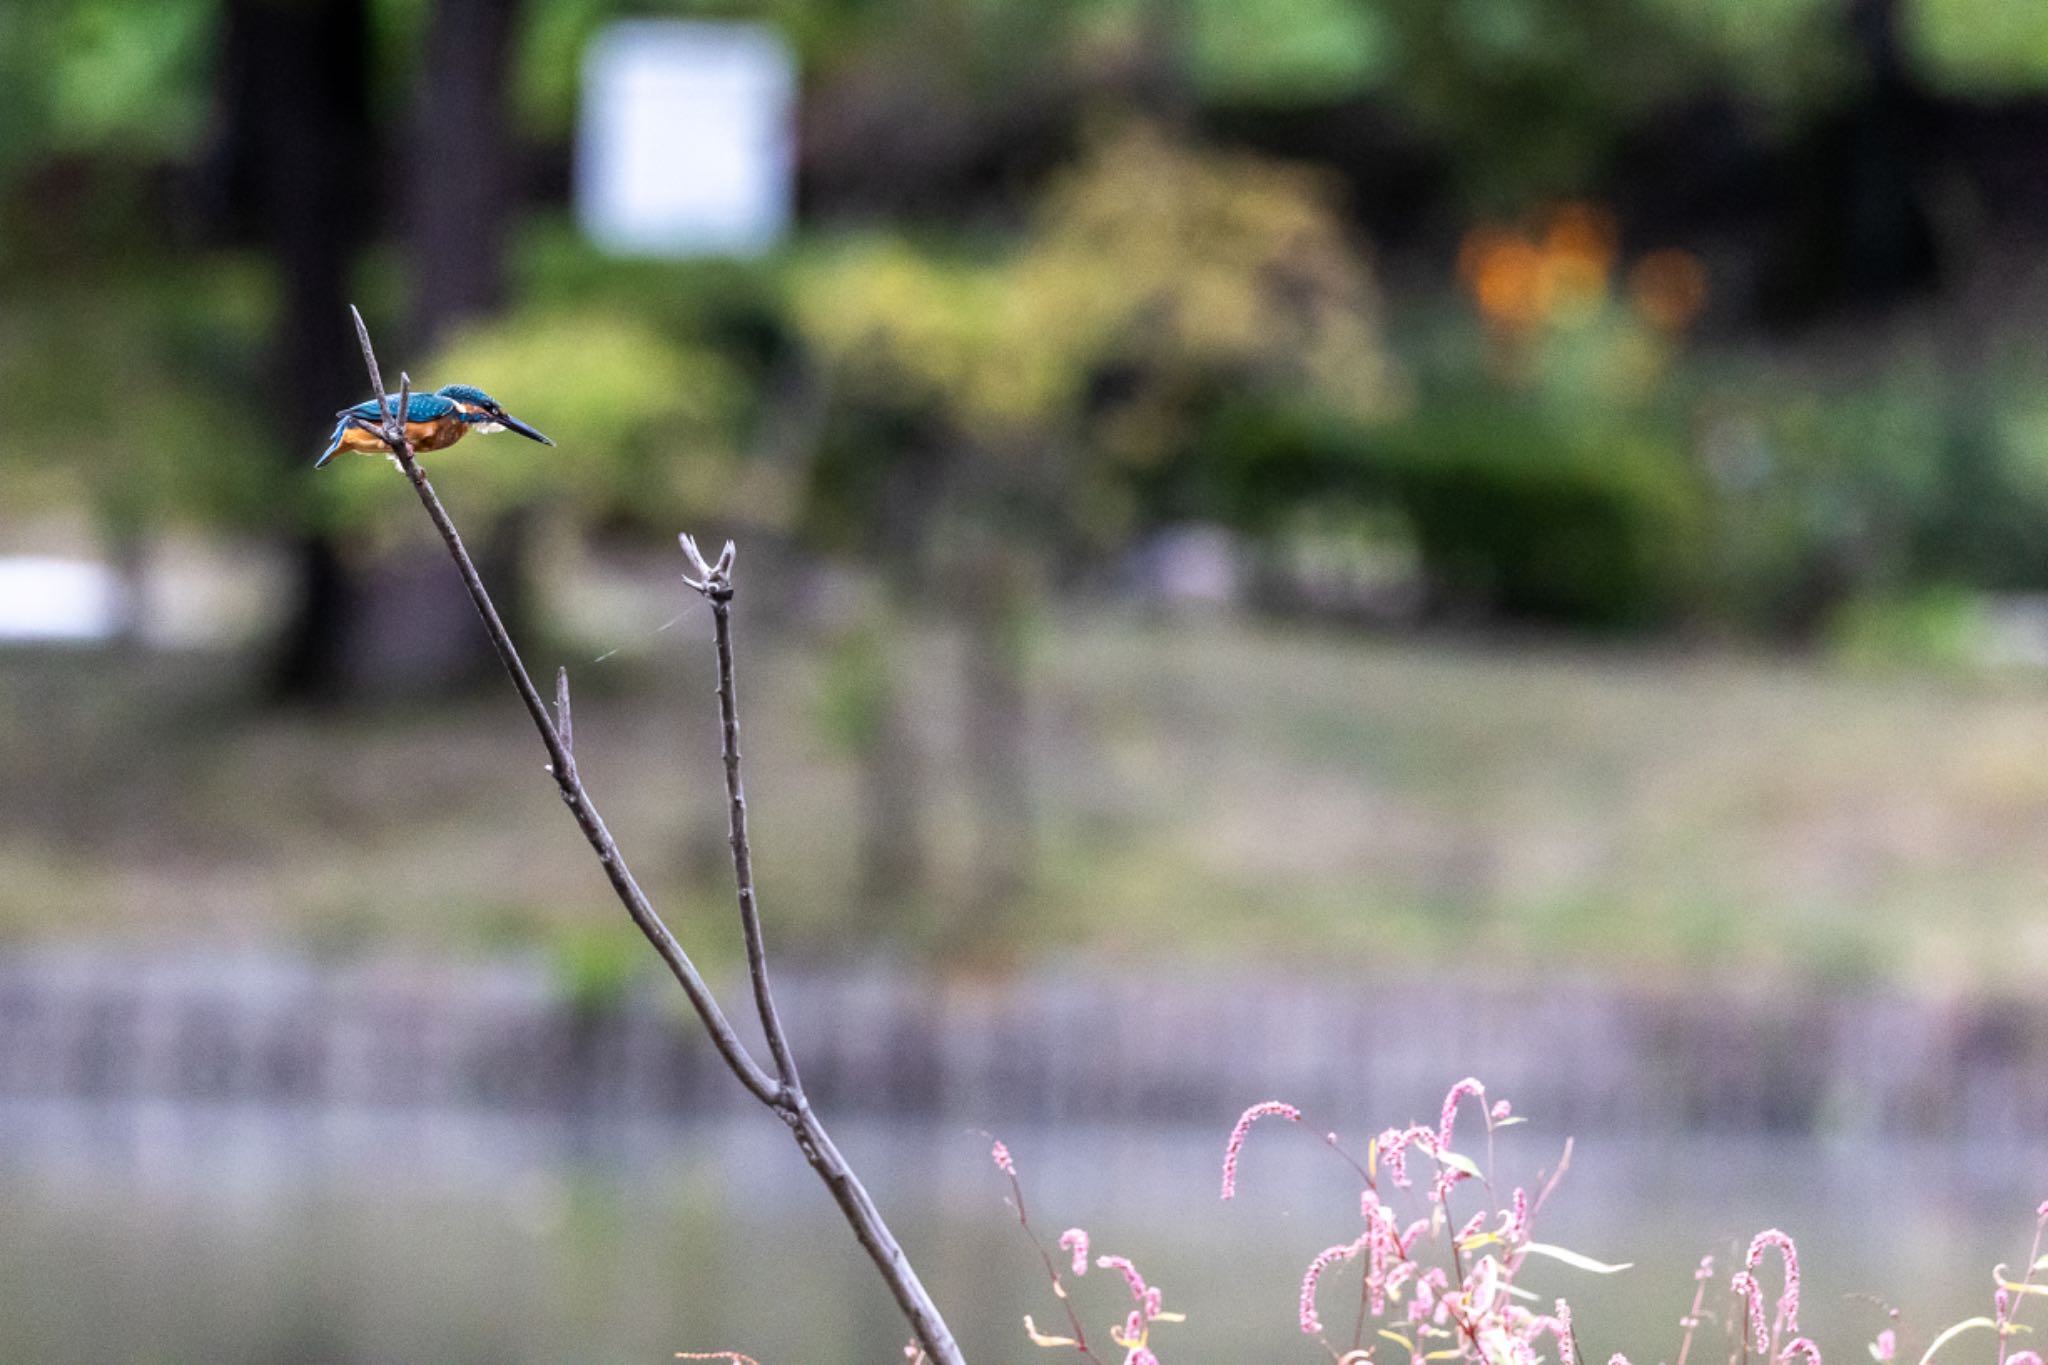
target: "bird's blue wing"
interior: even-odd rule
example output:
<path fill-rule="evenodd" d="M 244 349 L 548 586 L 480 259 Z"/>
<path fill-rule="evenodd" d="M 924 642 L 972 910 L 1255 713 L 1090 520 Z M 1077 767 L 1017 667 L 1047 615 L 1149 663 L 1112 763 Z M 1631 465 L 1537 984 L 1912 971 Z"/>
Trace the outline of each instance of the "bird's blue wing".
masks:
<path fill-rule="evenodd" d="M 412 393 L 409 398 L 405 420 L 412 422 L 432 421 L 445 416 L 456 408 L 453 400 L 435 393 Z M 374 423 L 382 420 L 378 402 L 373 399 L 342 410 L 336 414 L 338 418 L 347 419 L 353 417 L 363 418 Z M 400 395 L 390 393 L 387 397 L 388 405 L 395 410 Z"/>

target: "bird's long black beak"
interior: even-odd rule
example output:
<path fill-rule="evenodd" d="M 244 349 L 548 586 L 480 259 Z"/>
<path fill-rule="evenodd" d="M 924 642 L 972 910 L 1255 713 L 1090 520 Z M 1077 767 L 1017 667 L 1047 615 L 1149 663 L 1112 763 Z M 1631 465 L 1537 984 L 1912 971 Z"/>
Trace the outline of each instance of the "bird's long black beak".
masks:
<path fill-rule="evenodd" d="M 501 414 L 499 419 L 505 428 L 545 445 L 551 446 L 555 444 L 550 438 L 535 428 L 507 414 Z"/>

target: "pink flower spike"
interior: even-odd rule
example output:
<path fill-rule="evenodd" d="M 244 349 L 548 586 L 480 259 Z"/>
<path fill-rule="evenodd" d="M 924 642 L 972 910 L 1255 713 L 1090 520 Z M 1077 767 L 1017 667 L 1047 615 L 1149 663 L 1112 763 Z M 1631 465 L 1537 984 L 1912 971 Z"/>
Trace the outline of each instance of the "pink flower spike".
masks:
<path fill-rule="evenodd" d="M 1016 1173 L 1014 1162 L 1006 1145 L 1001 1140 L 994 1140 L 991 1150 L 991 1156 L 994 1163 L 1002 1172 L 1013 1177 Z"/>
<path fill-rule="evenodd" d="M 1558 1344 L 1560 1365 L 1576 1365 L 1575 1345 L 1573 1335 L 1571 1312 L 1567 1301 L 1561 1298 L 1555 1302 L 1556 1325 L 1555 1333 Z"/>
<path fill-rule="evenodd" d="M 1756 1349 L 1759 1353 L 1768 1354 L 1769 1338 L 1768 1324 L 1765 1318 L 1761 1287 L 1753 1274 L 1745 1270 L 1736 1272 L 1731 1278 L 1729 1290 L 1745 1299 L 1747 1312 Z"/>
<path fill-rule="evenodd" d="M 1143 1299 L 1144 1318 L 1148 1321 L 1158 1318 L 1163 1312 L 1163 1292 L 1158 1286 L 1148 1286 Z"/>
<path fill-rule="evenodd" d="M 1439 1150 L 1450 1150 L 1457 1105 L 1465 1097 L 1484 1097 L 1484 1085 L 1475 1078 L 1467 1077 L 1454 1085 L 1447 1094 L 1443 1104 L 1437 1136 Z"/>
<path fill-rule="evenodd" d="M 1714 1257 L 1710 1254 L 1703 1257 L 1695 1274 L 1696 1281 L 1704 1281 L 1712 1278 L 1714 1271 Z"/>
<path fill-rule="evenodd" d="M 1120 1256 L 1104 1255 L 1097 1258 L 1096 1263 L 1099 1268 L 1116 1270 L 1123 1275 L 1134 1299 L 1142 1305 L 1145 1299 L 1148 1287 L 1130 1259 Z"/>
<path fill-rule="evenodd" d="M 1229 1136 L 1222 1171 L 1221 1198 L 1228 1201 L 1234 1197 L 1239 1156 L 1251 1126 L 1259 1118 L 1271 1116 L 1282 1117 L 1291 1122 L 1301 1122 L 1301 1113 L 1297 1107 L 1276 1100 L 1254 1104 L 1243 1112 Z"/>
<path fill-rule="evenodd" d="M 1789 1361 L 1795 1354 L 1804 1356 L 1808 1365 L 1822 1365 L 1822 1356 L 1817 1344 L 1810 1339 L 1802 1336 L 1791 1341 L 1784 1348 L 1779 1357 L 1779 1361 Z"/>
<path fill-rule="evenodd" d="M 1490 1120 L 1496 1123 L 1500 1122 L 1510 1117 L 1512 1113 L 1510 1101 L 1504 1098 L 1495 1102 L 1490 1111 Z"/>
<path fill-rule="evenodd" d="M 2041 1356 L 2036 1352 L 2029 1350 L 2014 1353 L 2007 1357 L 2006 1365 L 2043 1365 Z"/>
<path fill-rule="evenodd" d="M 1322 1274 L 1335 1264 L 1355 1257 L 1365 1247 L 1370 1233 L 1351 1243 L 1329 1247 L 1317 1256 L 1305 1273 L 1301 1289 L 1299 1322 L 1303 1334 L 1316 1335 L 1322 1331 L 1322 1325 L 1316 1311 L 1315 1301 L 1317 1285 Z"/>
<path fill-rule="evenodd" d="M 1896 1357 L 1896 1335 L 1893 1329 L 1887 1328 L 1879 1332 L 1872 1348 L 1873 1358 L 1880 1362 L 1892 1362 Z M 2017 1362 L 2009 1360 L 2008 1365 L 2017 1365 Z"/>
<path fill-rule="evenodd" d="M 1766 1251 L 1775 1248 L 1781 1253 L 1784 1266 L 1784 1288 L 1777 1305 L 1776 1326 L 1789 1333 L 1796 1333 L 1800 1294 L 1800 1269 L 1796 1250 L 1791 1237 L 1777 1229 L 1766 1229 L 1753 1239 L 1746 1258 L 1746 1268 L 1752 1271 L 1757 1269 Z"/>
<path fill-rule="evenodd" d="M 1124 1365 L 1159 1365 L 1158 1357 L 1147 1348 L 1143 1346 L 1138 1346 L 1131 1349 L 1125 1360 Z"/>
<path fill-rule="evenodd" d="M 1136 1342 L 1142 1339 L 1145 1333 L 1145 1319 L 1139 1311 L 1134 1309 L 1127 1316 L 1123 1333 L 1125 1340 L 1129 1342 Z"/>
<path fill-rule="evenodd" d="M 1072 1252 L 1072 1273 L 1078 1276 L 1085 1275 L 1087 1269 L 1089 1240 L 1087 1232 L 1083 1228 L 1073 1227 L 1062 1233 L 1058 1241 L 1059 1248 Z"/>

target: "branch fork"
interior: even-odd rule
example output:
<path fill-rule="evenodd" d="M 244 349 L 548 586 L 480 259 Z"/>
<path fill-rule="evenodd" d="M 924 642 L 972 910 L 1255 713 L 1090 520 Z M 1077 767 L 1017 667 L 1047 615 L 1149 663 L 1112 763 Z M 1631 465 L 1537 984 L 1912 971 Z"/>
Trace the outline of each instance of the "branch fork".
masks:
<path fill-rule="evenodd" d="M 679 537 L 681 548 L 696 577 L 685 575 L 684 582 L 691 588 L 715 603 L 730 600 L 733 594 L 731 574 L 736 552 L 734 543 L 728 539 L 716 561 L 707 562 L 694 538 L 686 533 Z"/>
<path fill-rule="evenodd" d="M 754 881 L 741 764 L 730 616 L 735 546 L 728 540 L 716 560 L 707 562 L 692 536 L 681 536 L 681 547 L 694 575 L 684 581 L 711 604 L 717 657 L 719 713 L 735 885 L 752 992 L 774 1069 L 770 1075 L 742 1042 L 698 969 L 644 894 L 581 780 L 575 763 L 569 682 L 566 669 L 558 669 L 553 712 L 539 694 L 454 525 L 405 438 L 405 421 L 412 383 L 404 372 L 396 412 L 386 398 L 374 350 L 360 311 L 350 307 L 381 419 L 374 429 L 363 417 L 351 420 L 378 433 L 416 492 L 460 572 L 493 646 L 549 754 L 548 771 L 623 906 L 685 992 L 721 1058 L 746 1090 L 788 1126 L 800 1151 L 828 1188 L 853 1232 L 886 1283 L 932 1365 L 965 1365 L 947 1325 L 864 1187 L 838 1150 L 805 1095 L 771 992 Z"/>

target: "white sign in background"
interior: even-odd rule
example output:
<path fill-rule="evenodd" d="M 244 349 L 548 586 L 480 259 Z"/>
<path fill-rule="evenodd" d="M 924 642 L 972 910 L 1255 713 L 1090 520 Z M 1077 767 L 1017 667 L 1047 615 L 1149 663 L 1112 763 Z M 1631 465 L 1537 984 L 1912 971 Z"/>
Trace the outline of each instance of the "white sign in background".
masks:
<path fill-rule="evenodd" d="M 603 248 L 623 254 L 670 256 L 759 253 L 775 244 L 790 223 L 794 190 L 795 65 L 788 48 L 773 30 L 758 24 L 634 19 L 607 25 L 593 40 L 586 54 L 577 152 L 576 207 L 585 232 Z"/>

